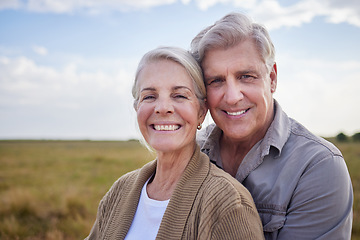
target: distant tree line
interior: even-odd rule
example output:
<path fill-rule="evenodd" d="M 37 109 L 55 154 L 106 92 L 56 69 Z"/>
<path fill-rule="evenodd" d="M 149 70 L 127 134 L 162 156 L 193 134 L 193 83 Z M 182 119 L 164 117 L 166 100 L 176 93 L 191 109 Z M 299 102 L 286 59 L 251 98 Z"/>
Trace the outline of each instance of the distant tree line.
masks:
<path fill-rule="evenodd" d="M 346 142 L 351 141 L 356 142 L 360 142 L 360 132 L 356 133 L 355 134 L 351 136 L 348 136 L 342 132 L 337 135 L 336 136 L 336 140 L 340 142 Z"/>

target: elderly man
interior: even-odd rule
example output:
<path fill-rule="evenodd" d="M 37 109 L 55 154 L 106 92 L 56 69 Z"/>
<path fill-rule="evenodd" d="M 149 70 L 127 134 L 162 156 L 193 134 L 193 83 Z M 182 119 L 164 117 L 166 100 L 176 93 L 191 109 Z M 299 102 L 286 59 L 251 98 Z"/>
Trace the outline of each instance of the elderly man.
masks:
<path fill-rule="evenodd" d="M 345 162 L 341 153 L 335 146 L 325 140 L 314 135 L 298 122 L 288 117 L 273 96 L 277 86 L 277 70 L 274 47 L 266 29 L 242 14 L 233 13 L 224 17 L 198 34 L 191 43 L 191 52 L 202 66 L 207 92 L 207 102 L 212 117 L 215 123 L 202 130 L 197 138 L 202 151 L 207 154 L 212 162 L 233 176 L 247 188 L 252 195 L 261 218 L 266 239 L 351 239 L 353 193 L 351 181 Z"/>

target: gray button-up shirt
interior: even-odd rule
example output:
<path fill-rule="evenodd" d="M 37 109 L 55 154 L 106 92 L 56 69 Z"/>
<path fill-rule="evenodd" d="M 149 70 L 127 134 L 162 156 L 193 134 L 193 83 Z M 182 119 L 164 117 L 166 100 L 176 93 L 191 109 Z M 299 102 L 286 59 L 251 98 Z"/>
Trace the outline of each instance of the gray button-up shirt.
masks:
<path fill-rule="evenodd" d="M 353 194 L 351 181 L 346 164 L 340 151 L 331 143 L 312 134 L 300 124 L 287 116 L 275 100 L 275 117 L 264 138 L 255 145 L 245 157 L 237 170 L 236 179 L 244 185 L 251 193 L 256 205 L 263 224 L 265 239 L 351 239 Z M 222 164 L 219 148 L 219 142 L 222 132 L 215 124 L 212 124 L 198 133 L 197 139 L 202 151 L 207 154 L 212 162 L 221 168 Z"/>

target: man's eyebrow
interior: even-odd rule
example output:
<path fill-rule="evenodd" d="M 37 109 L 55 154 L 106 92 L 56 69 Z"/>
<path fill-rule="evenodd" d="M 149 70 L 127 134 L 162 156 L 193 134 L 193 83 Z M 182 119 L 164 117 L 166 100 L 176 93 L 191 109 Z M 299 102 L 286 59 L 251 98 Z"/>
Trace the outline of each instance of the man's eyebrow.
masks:
<path fill-rule="evenodd" d="M 254 74 L 256 74 L 259 72 L 255 69 L 250 68 L 250 69 L 243 70 L 237 71 L 234 73 L 237 75 Z M 222 75 L 210 75 L 204 74 L 204 79 L 207 80 L 223 78 L 225 78 L 225 76 L 221 74 Z"/>
<path fill-rule="evenodd" d="M 237 71 L 236 74 L 239 75 L 253 74 L 257 74 L 259 72 L 257 70 L 253 69 L 249 69 L 245 70 Z"/>
<path fill-rule="evenodd" d="M 212 80 L 210 79 L 215 79 L 224 78 L 224 76 L 222 75 L 208 75 L 204 74 L 204 77 L 205 81 Z"/>

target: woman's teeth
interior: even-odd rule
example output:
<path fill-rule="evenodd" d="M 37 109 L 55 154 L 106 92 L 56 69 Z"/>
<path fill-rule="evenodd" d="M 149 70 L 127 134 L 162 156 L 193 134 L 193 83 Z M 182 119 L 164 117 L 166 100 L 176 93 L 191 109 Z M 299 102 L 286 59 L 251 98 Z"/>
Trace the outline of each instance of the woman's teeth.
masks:
<path fill-rule="evenodd" d="M 180 128 L 180 126 L 178 125 L 154 125 L 154 129 L 158 131 L 174 131 Z"/>

